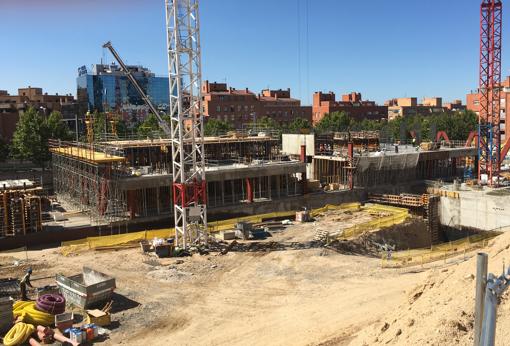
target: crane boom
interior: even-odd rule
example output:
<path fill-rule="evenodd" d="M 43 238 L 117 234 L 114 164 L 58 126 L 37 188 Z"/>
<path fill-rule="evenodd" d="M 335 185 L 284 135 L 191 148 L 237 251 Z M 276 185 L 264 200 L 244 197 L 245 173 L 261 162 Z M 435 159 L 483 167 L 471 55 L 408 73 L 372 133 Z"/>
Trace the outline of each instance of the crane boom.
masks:
<path fill-rule="evenodd" d="M 149 108 L 152 113 L 156 116 L 159 125 L 163 130 L 168 137 L 172 136 L 171 130 L 167 123 L 161 116 L 158 110 L 154 105 L 150 99 L 145 93 L 132 73 L 127 67 L 117 52 L 113 47 L 111 42 L 109 41 L 103 45 L 103 48 L 108 48 L 118 63 L 120 65 L 121 69 L 133 85 L 142 98 Z"/>

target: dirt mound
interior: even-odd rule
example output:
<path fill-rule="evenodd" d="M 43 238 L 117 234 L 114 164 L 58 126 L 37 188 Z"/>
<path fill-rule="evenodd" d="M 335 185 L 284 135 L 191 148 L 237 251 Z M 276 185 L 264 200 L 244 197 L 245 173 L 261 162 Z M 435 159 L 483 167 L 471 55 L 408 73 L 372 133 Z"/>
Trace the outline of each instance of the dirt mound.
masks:
<path fill-rule="evenodd" d="M 450 345 L 473 345 L 473 337 L 474 305 L 476 264 L 476 255 L 467 261 L 442 268 L 432 269 L 424 283 L 407 292 L 407 299 L 400 306 L 389 312 L 384 319 L 361 330 L 350 344 L 355 345 Z M 494 239 L 485 250 L 489 256 L 489 272 L 500 275 L 503 261 L 510 258 L 510 231 Z M 496 335 L 496 345 L 506 345 L 510 332 L 506 327 L 510 324 L 510 306 L 507 292 L 501 301 L 498 311 L 498 321 Z M 400 279 L 405 281 L 405 275 Z"/>

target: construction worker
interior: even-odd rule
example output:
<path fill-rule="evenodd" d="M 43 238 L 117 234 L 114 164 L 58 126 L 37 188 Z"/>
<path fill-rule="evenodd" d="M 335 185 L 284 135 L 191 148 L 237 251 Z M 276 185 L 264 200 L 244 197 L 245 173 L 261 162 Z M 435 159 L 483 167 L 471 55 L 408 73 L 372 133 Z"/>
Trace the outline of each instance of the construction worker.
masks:
<path fill-rule="evenodd" d="M 21 299 L 22 301 L 26 301 L 29 300 L 27 294 L 27 286 L 31 288 L 33 288 L 33 287 L 30 281 L 30 277 L 32 273 L 32 268 L 28 268 L 25 275 L 23 277 L 20 282 Z"/>

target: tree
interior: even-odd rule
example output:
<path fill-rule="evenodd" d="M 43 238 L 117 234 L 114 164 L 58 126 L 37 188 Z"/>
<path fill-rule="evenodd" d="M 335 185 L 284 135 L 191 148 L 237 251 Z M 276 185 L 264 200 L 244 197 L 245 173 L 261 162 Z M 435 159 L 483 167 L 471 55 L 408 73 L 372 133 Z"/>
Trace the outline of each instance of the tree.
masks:
<path fill-rule="evenodd" d="M 233 126 L 229 123 L 228 122 L 212 118 L 208 118 L 204 126 L 204 135 L 207 136 L 216 136 L 224 134 L 229 131 L 233 130 Z"/>
<path fill-rule="evenodd" d="M 145 138 L 152 138 L 155 136 L 166 136 L 159 124 L 157 117 L 153 114 L 149 114 L 142 123 L 139 124 L 136 129 L 138 136 Z M 166 121 L 169 126 L 170 126 L 171 117 L 167 115 L 162 117 L 163 121 Z"/>
<path fill-rule="evenodd" d="M 350 118 L 348 114 L 342 111 L 343 112 L 334 112 L 326 114 L 315 126 L 316 131 L 320 133 L 331 132 L 335 132 L 348 131 L 351 127 L 355 123 L 352 118 Z"/>
<path fill-rule="evenodd" d="M 30 160 L 35 163 L 42 164 L 50 159 L 48 144 L 48 132 L 44 120 L 37 112 L 34 108 L 30 108 L 21 115 L 16 127 L 13 137 L 12 144 L 12 153 L 15 158 L 26 160 Z"/>
<path fill-rule="evenodd" d="M 9 146 L 6 141 L 1 138 L 0 139 L 0 162 L 4 162 L 8 159 L 9 155 Z"/>
<path fill-rule="evenodd" d="M 310 123 L 307 119 L 301 118 L 297 118 L 293 119 L 288 126 L 286 130 L 286 132 L 295 133 L 300 133 L 304 130 L 308 130 L 312 127 Z"/>
<path fill-rule="evenodd" d="M 110 131 L 108 131 L 106 115 L 104 113 L 100 113 L 96 111 L 93 115 L 93 128 L 94 138 L 99 139 L 105 138 L 105 134 Z"/>
<path fill-rule="evenodd" d="M 45 129 L 46 127 L 48 137 L 52 139 L 71 140 L 73 136 L 68 126 L 63 120 L 61 113 L 57 111 L 53 111 L 45 121 L 44 123 Z"/>

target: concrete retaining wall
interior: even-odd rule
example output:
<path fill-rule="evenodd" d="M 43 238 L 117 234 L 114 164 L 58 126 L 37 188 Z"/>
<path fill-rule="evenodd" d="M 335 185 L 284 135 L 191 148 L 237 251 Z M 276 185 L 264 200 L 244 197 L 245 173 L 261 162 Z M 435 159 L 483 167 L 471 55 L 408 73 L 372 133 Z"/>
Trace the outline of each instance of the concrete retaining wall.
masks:
<path fill-rule="evenodd" d="M 458 228 L 466 227 L 483 230 L 493 230 L 504 227 L 510 226 L 510 193 L 501 195 L 493 195 L 489 194 L 485 191 L 459 191 L 459 198 L 441 197 L 440 210 L 441 224 L 446 226 Z"/>

